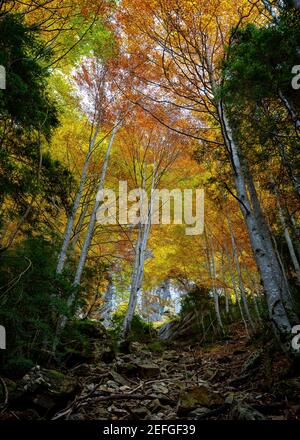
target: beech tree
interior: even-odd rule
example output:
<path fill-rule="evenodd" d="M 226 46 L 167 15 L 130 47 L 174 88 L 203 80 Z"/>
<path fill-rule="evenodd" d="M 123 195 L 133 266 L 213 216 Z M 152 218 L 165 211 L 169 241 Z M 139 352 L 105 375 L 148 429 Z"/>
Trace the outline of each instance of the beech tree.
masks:
<path fill-rule="evenodd" d="M 144 3 L 147 13 L 144 18 L 138 14 L 135 3 L 126 4 L 125 26 L 129 33 L 133 30 L 146 38 L 150 47 L 155 47 L 156 51 L 145 57 L 144 72 L 134 72 L 139 80 L 142 75 L 143 84 L 153 83 L 169 97 L 164 99 L 165 106 L 176 106 L 191 112 L 191 120 L 194 124 L 192 129 L 186 131 L 168 118 L 163 118 L 156 110 L 153 101 L 159 105 L 159 93 L 149 98 L 149 105 L 143 107 L 164 124 L 177 131 L 193 137 L 212 146 L 225 147 L 231 165 L 236 194 L 248 231 L 254 255 L 264 286 L 271 320 L 275 332 L 285 351 L 291 352 L 290 340 L 291 328 L 298 320 L 292 312 L 289 287 L 277 257 L 269 230 L 260 204 L 249 168 L 245 168 L 245 160 L 233 122 L 230 117 L 226 99 L 219 93 L 224 81 L 220 64 L 226 58 L 225 45 L 229 46 L 233 43 L 240 26 L 255 13 L 255 6 L 247 4 L 232 6 L 229 17 L 227 3 L 217 2 L 190 4 L 183 2 L 171 2 L 167 4 L 157 1 Z M 215 137 L 215 130 L 218 126 L 220 135 Z M 156 74 L 160 67 L 160 77 Z M 139 22 L 134 19 L 138 16 Z"/>
<path fill-rule="evenodd" d="M 167 171 L 172 165 L 176 159 L 179 153 L 177 144 L 170 143 L 175 138 L 171 135 L 171 140 L 166 138 L 166 131 L 161 127 L 151 124 L 147 129 L 141 130 L 134 129 L 130 134 L 134 140 L 130 142 L 131 159 L 127 163 L 131 170 L 132 180 L 142 192 L 137 195 L 137 207 L 138 215 L 135 222 L 132 226 L 137 229 L 135 242 L 133 245 L 133 264 L 131 278 L 129 302 L 123 325 L 123 340 L 127 341 L 130 334 L 131 325 L 134 313 L 136 308 L 138 297 L 141 291 L 144 275 L 144 268 L 147 257 L 148 245 L 148 241 L 153 218 L 155 214 L 159 217 L 160 213 L 154 211 L 161 208 L 155 205 L 155 192 Z"/>

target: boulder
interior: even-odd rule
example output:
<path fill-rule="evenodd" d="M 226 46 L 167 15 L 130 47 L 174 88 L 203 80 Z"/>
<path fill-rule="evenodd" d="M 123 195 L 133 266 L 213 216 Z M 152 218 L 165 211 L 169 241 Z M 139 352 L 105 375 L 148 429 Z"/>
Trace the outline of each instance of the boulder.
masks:
<path fill-rule="evenodd" d="M 188 341 L 192 341 L 199 338 L 199 332 L 202 332 L 200 321 L 196 311 L 192 310 L 184 315 L 176 317 L 175 319 L 162 325 L 158 330 L 158 336 L 161 340 L 168 341 L 175 341 L 175 340 L 187 342 Z"/>
<path fill-rule="evenodd" d="M 210 408 L 213 407 L 220 406 L 224 403 L 224 399 L 220 395 L 209 387 L 206 383 L 204 383 L 199 385 L 193 386 L 186 389 L 180 393 L 179 398 L 177 413 L 179 416 L 183 416 L 200 407 Z"/>
<path fill-rule="evenodd" d="M 64 351 L 67 355 L 67 366 L 72 368 L 74 366 L 80 363 L 95 364 L 102 362 L 109 363 L 113 361 L 115 357 L 115 353 L 112 341 L 107 331 L 103 325 L 97 321 L 85 320 L 80 320 L 78 321 L 70 322 L 68 327 L 65 332 L 66 334 L 64 342 L 63 340 Z M 68 335 L 75 335 L 75 336 L 68 338 Z"/>
<path fill-rule="evenodd" d="M 117 365 L 117 372 L 122 375 L 124 375 L 130 377 L 135 376 L 137 373 L 137 365 L 134 363 L 128 362 L 125 363 L 121 363 Z"/>
<path fill-rule="evenodd" d="M 76 378 L 64 374 L 58 371 L 41 368 L 37 365 L 19 381 L 13 394 L 14 398 L 13 407 L 22 407 L 35 408 L 42 415 L 44 415 L 55 408 L 56 409 L 66 404 L 70 398 L 74 396 L 77 390 L 77 382 Z"/>
<path fill-rule="evenodd" d="M 36 366 L 27 374 L 23 378 L 19 384 L 20 387 L 22 384 L 25 391 L 31 393 L 42 392 L 48 394 L 52 396 L 61 397 L 67 397 L 75 393 L 77 386 L 77 381 L 74 377 L 68 376 L 58 371 L 45 369 Z"/>
<path fill-rule="evenodd" d="M 139 376 L 144 379 L 147 379 L 157 377 L 160 375 L 160 369 L 157 365 L 150 363 L 143 363 L 141 364 L 137 364 L 137 368 Z"/>
<path fill-rule="evenodd" d="M 148 416 L 150 415 L 150 411 L 144 406 L 140 406 L 140 407 L 132 409 L 132 413 L 139 419 L 143 419 Z"/>

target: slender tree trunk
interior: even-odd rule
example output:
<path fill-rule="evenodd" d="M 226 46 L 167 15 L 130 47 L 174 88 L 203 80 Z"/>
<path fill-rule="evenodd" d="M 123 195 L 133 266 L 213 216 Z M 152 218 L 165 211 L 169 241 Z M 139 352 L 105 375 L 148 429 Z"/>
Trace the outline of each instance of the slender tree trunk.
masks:
<path fill-rule="evenodd" d="M 216 274 L 214 257 L 214 253 L 211 241 L 208 237 L 205 227 L 204 233 L 205 235 L 206 244 L 207 264 L 210 277 L 213 283 L 213 292 L 214 304 L 217 321 L 219 325 L 222 332 L 224 333 L 224 328 L 220 312 L 219 301 L 219 296 L 216 287 Z"/>
<path fill-rule="evenodd" d="M 218 335 L 217 334 L 214 324 L 214 319 L 213 321 L 210 311 L 208 315 L 209 316 L 210 326 L 211 328 L 212 326 L 213 333 L 212 331 L 212 336 L 211 341 L 215 340 L 214 339 L 214 336 Z"/>
<path fill-rule="evenodd" d="M 127 340 L 131 329 L 131 325 L 137 302 L 139 293 L 141 289 L 144 273 L 145 255 L 150 229 L 147 225 L 139 224 L 139 231 L 137 243 L 135 249 L 135 258 L 134 269 L 132 274 L 130 294 L 129 302 L 126 314 L 123 325 L 123 339 Z"/>
<path fill-rule="evenodd" d="M 139 283 L 139 279 L 141 279 L 140 273 L 142 269 L 141 266 L 143 260 L 142 255 L 143 251 L 142 247 L 143 237 L 143 228 L 141 223 L 139 223 L 138 228 L 138 236 L 137 241 L 135 247 L 135 254 L 134 265 L 131 278 L 130 293 L 129 301 L 123 325 L 123 339 L 126 341 L 128 338 L 131 329 L 131 325 L 134 314 L 136 307 L 139 292 L 140 288 Z"/>
<path fill-rule="evenodd" d="M 294 166 L 286 156 L 285 149 L 285 148 L 281 141 L 276 137 L 275 138 L 275 142 L 277 143 L 280 157 L 281 157 L 281 161 L 284 167 L 286 168 L 288 177 L 289 177 L 291 184 L 297 196 L 300 197 L 300 180 L 294 169 Z"/>
<path fill-rule="evenodd" d="M 253 251 L 261 276 L 265 289 L 270 319 L 273 325 L 274 331 L 283 349 L 287 352 L 291 353 L 291 346 L 290 342 L 291 332 L 291 324 L 283 302 L 282 298 L 286 296 L 285 287 L 285 281 L 280 270 L 280 281 L 274 277 L 274 271 L 272 267 L 272 263 L 266 251 L 265 242 L 268 238 L 261 229 L 253 212 L 248 197 L 244 172 L 242 168 L 239 149 L 234 140 L 231 128 L 223 107 L 220 102 L 218 108 L 223 136 L 227 149 L 230 153 L 235 176 L 235 184 L 240 205 L 241 210 L 244 217 Z"/>
<path fill-rule="evenodd" d="M 226 291 L 227 290 L 223 289 L 225 297 L 225 306 L 226 314 L 229 314 L 229 299 L 227 293 L 226 295 Z"/>
<path fill-rule="evenodd" d="M 291 118 L 291 119 L 294 124 L 297 135 L 299 135 L 300 125 L 300 119 L 292 104 L 288 99 L 282 92 L 283 91 L 279 90 L 279 96 L 281 100 L 289 114 Z"/>
<path fill-rule="evenodd" d="M 111 323 L 112 304 L 114 291 L 113 275 L 110 271 L 108 274 L 108 284 L 105 293 L 104 298 L 104 302 L 103 306 L 101 310 L 101 319 L 103 320 L 103 324 L 107 327 L 109 327 Z"/>
<path fill-rule="evenodd" d="M 97 212 L 100 206 L 101 202 L 100 200 L 95 200 L 90 219 L 83 246 L 81 251 L 80 258 L 78 263 L 76 272 L 73 283 L 75 287 L 79 286 L 80 284 L 82 274 L 85 264 L 88 252 L 92 238 L 96 222 L 96 218 Z M 109 143 L 107 149 L 102 167 L 100 179 L 97 192 L 103 190 L 105 181 L 108 164 L 109 159 L 114 139 L 118 129 L 118 121 L 113 129 Z M 71 295 L 70 299 L 71 305 L 74 301 L 74 296 Z"/>
<path fill-rule="evenodd" d="M 280 255 L 277 248 L 276 241 L 266 222 L 257 194 L 251 174 L 249 170 L 247 170 L 247 176 L 249 191 L 252 203 L 254 213 L 259 229 L 263 232 L 262 237 L 262 241 L 266 255 L 270 261 L 270 267 L 273 272 L 273 276 L 279 286 L 284 306 L 292 325 L 296 325 L 298 323 L 298 319 L 294 311 L 293 301 L 283 263 L 282 263 Z"/>
<path fill-rule="evenodd" d="M 147 222 L 143 225 L 140 221 L 139 225 L 137 243 L 135 247 L 135 258 L 131 281 L 131 285 L 129 302 L 123 325 L 123 332 L 122 336 L 124 341 L 127 341 L 130 333 L 132 321 L 137 303 L 138 295 L 142 285 L 144 273 L 145 255 L 151 227 L 151 219 L 153 210 L 155 182 L 156 176 L 156 171 L 153 171 L 150 199 L 150 204 L 147 215 Z M 143 176 L 143 188 L 144 190 L 145 176 Z"/>
<path fill-rule="evenodd" d="M 240 312 L 241 317 L 244 324 L 247 335 L 250 336 L 248 327 L 244 314 L 241 304 L 238 292 L 237 287 L 236 279 L 234 273 L 231 260 L 231 257 L 227 248 L 226 246 L 225 250 L 226 250 L 227 259 L 233 288 L 237 305 Z"/>
<path fill-rule="evenodd" d="M 250 275 L 248 268 L 246 266 L 246 272 L 248 280 L 249 285 L 252 293 L 252 296 L 254 304 L 255 310 L 257 317 L 258 321 L 261 323 L 262 321 L 260 313 L 258 306 L 257 299 L 257 294 L 255 286 L 253 281 Z"/>
<path fill-rule="evenodd" d="M 100 205 L 100 201 L 96 200 L 94 204 L 89 223 L 88 228 L 78 264 L 73 284 L 73 288 L 67 302 L 69 307 L 73 306 L 75 301 L 78 288 L 80 284 L 81 278 L 90 244 L 92 237 L 96 220 L 96 215 Z M 98 189 L 99 191 L 103 189 L 108 163 L 109 158 L 111 149 L 118 126 L 118 124 L 116 124 L 113 129 L 102 167 L 101 175 Z M 67 316 L 61 316 L 58 321 L 57 328 L 57 337 L 65 327 L 67 322 Z"/>
<path fill-rule="evenodd" d="M 275 187 L 275 192 L 278 211 L 280 222 L 283 229 L 285 238 L 289 251 L 290 255 L 295 271 L 298 283 L 300 286 L 300 266 L 290 234 L 287 224 L 283 209 L 281 205 L 277 188 Z"/>
<path fill-rule="evenodd" d="M 225 307 L 226 315 L 229 314 L 229 297 L 227 293 L 227 291 L 225 287 L 226 282 L 225 277 L 225 270 L 224 255 L 222 250 L 221 257 L 221 261 L 222 277 L 223 287 L 223 291 L 225 298 Z"/>
<path fill-rule="evenodd" d="M 294 237 L 295 246 L 297 251 L 298 257 L 300 260 L 300 233 L 295 219 L 293 215 L 289 213 L 290 222 L 292 229 Z"/>
<path fill-rule="evenodd" d="M 245 312 L 250 325 L 251 331 L 255 333 L 256 329 L 253 321 L 251 315 L 249 308 L 244 285 L 241 269 L 239 261 L 239 257 L 238 253 L 234 234 L 230 217 L 227 211 L 226 210 L 226 215 L 228 223 L 231 239 L 232 248 L 238 276 L 240 293 L 241 293 L 241 297 L 243 302 Z"/>
<path fill-rule="evenodd" d="M 87 217 L 88 213 L 89 206 L 95 191 L 94 192 L 95 188 L 92 189 L 94 190 L 89 191 L 88 195 L 87 196 L 87 200 L 83 200 L 83 208 L 79 218 L 78 222 L 75 227 L 74 232 L 74 234 L 70 244 L 71 244 L 72 248 L 75 249 L 78 242 L 80 236 L 80 232 L 81 232 L 84 226 L 84 222 Z"/>
<path fill-rule="evenodd" d="M 268 12 L 270 13 L 274 20 L 277 20 L 278 18 L 278 16 L 274 8 L 274 5 L 269 2 L 271 1 L 267 0 L 262 0 L 263 3 Z"/>
<path fill-rule="evenodd" d="M 202 311 L 201 318 L 201 324 L 203 336 L 201 337 L 205 338 L 205 332 L 204 317 L 203 313 Z"/>
<path fill-rule="evenodd" d="M 84 187 L 86 181 L 91 155 L 95 145 L 98 134 L 100 128 L 98 123 L 95 130 L 90 143 L 89 148 L 83 167 L 81 175 L 79 187 L 74 201 L 71 213 L 68 219 L 64 235 L 62 246 L 59 254 L 56 271 L 57 274 L 61 274 L 63 270 L 67 256 L 67 253 L 69 246 L 74 224 L 76 216 L 80 203 L 81 198 L 83 193 Z"/>

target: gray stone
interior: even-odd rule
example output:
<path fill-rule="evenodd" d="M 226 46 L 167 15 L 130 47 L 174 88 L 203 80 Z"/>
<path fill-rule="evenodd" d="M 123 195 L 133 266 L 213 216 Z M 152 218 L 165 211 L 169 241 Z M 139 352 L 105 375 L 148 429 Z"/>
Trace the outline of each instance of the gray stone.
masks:
<path fill-rule="evenodd" d="M 180 393 L 177 412 L 179 416 L 187 415 L 189 413 L 199 407 L 206 407 L 210 408 L 216 406 L 220 406 L 224 403 L 224 399 L 207 385 L 202 383 L 201 385 L 189 387 Z"/>
<path fill-rule="evenodd" d="M 144 364 L 139 364 L 137 365 L 138 371 L 138 373 L 142 378 L 147 379 L 159 376 L 160 372 L 160 368 L 156 365 L 151 363 L 142 363 Z"/>

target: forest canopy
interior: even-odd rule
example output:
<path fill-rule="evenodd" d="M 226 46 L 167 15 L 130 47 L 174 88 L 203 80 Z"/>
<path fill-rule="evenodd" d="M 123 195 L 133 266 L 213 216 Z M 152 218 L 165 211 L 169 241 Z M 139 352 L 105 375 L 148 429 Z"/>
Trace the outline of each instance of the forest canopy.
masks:
<path fill-rule="evenodd" d="M 152 343 L 152 349 L 159 352 L 161 341 L 189 338 L 201 345 L 225 342 L 233 330 L 250 341 L 266 337 L 296 370 L 300 364 L 300 349 L 293 339 L 299 328 L 300 304 L 300 6 L 298 1 L 238 0 L 131 0 L 113 1 L 53 0 L 15 1 L 0 2 L 0 108 L 0 324 L 6 333 L 6 349 L 1 350 L 0 369 L 4 376 L 19 379 L 38 365 L 47 368 L 70 368 L 89 356 L 95 334 L 110 338 L 116 352 L 129 352 L 133 343 Z"/>

